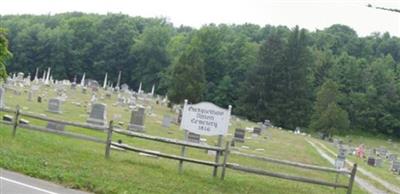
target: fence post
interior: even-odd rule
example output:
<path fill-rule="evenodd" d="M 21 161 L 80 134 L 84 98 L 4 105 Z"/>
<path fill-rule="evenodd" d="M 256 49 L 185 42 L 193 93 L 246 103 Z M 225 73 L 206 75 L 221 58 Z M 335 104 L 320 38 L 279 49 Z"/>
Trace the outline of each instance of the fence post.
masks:
<path fill-rule="evenodd" d="M 113 121 L 112 119 L 109 123 L 107 134 L 106 144 L 105 153 L 105 158 L 108 159 L 109 159 L 110 155 L 110 151 L 112 138 L 113 125 Z"/>
<path fill-rule="evenodd" d="M 353 165 L 353 169 L 352 169 L 349 181 L 348 189 L 347 190 L 347 194 L 351 194 L 352 193 L 352 189 L 356 173 L 357 169 L 357 165 L 356 163 Z"/>
<path fill-rule="evenodd" d="M 224 154 L 223 163 L 222 167 L 221 180 L 224 180 L 226 168 L 227 159 L 230 151 L 229 152 L 230 146 L 229 148 L 230 144 L 229 141 L 227 141 L 225 147 Z"/>
<path fill-rule="evenodd" d="M 179 173 L 182 173 L 183 169 L 183 162 L 181 159 L 179 162 Z M 181 156 L 184 157 L 185 155 L 186 150 L 186 146 L 182 146 L 181 151 Z M 184 137 L 185 141 L 187 141 L 188 135 L 188 131 L 186 130 L 184 130 Z M 186 101 L 185 102 L 186 104 Z"/>
<path fill-rule="evenodd" d="M 216 150 L 215 163 L 217 163 L 219 162 L 219 158 L 221 153 L 219 150 L 217 152 Z M 220 135 L 219 134 L 218 139 L 217 147 L 221 147 L 222 141 L 222 135 Z M 216 177 L 217 176 L 218 166 L 214 166 L 213 175 L 213 177 Z"/>
<path fill-rule="evenodd" d="M 12 134 L 12 137 L 15 137 L 17 128 L 19 123 L 20 109 L 19 105 L 17 105 L 16 108 L 16 112 L 14 118 L 14 122 Z"/>

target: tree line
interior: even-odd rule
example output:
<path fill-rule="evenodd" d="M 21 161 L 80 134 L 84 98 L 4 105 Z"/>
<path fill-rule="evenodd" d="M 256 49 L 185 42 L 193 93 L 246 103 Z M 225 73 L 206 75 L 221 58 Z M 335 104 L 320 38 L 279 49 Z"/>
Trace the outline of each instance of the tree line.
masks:
<path fill-rule="evenodd" d="M 37 67 L 43 70 L 51 66 L 54 78 L 73 80 L 74 76 L 81 77 L 85 71 L 88 78 L 102 80 L 107 71 L 112 83 L 116 84 L 118 72 L 122 72 L 122 83 L 126 83 L 132 88 L 137 88 L 142 81 L 144 90 L 150 90 L 152 85 L 156 84 L 156 94 L 166 94 L 173 103 L 181 104 L 185 98 L 194 103 L 201 101 L 210 101 L 222 107 L 232 105 L 234 113 L 255 121 L 271 120 L 275 125 L 290 129 L 298 126 L 331 134 L 345 133 L 351 130 L 400 137 L 400 90 L 398 65 L 400 64 L 400 38 L 386 33 L 374 33 L 365 37 L 359 37 L 353 29 L 344 25 L 336 24 L 322 30 L 310 31 L 296 27 L 244 24 L 239 25 L 213 24 L 205 25 L 198 29 L 185 26 L 175 27 L 164 18 L 152 18 L 132 17 L 121 14 L 112 14 L 102 15 L 74 12 L 52 15 L 10 15 L 0 16 L 0 28 L 5 28 L 0 33 L 0 63 L 6 63 L 8 72 L 21 72 L 34 74 Z M 7 43 L 10 53 L 5 51 Z"/>

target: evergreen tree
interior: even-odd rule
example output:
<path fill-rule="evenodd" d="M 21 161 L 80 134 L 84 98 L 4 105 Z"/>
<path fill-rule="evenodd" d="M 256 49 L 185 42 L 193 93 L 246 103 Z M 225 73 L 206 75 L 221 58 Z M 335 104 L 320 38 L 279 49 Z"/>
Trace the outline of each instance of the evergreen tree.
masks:
<path fill-rule="evenodd" d="M 313 112 L 310 128 L 314 129 L 314 130 L 322 132 L 330 136 L 337 133 L 344 132 L 349 126 L 349 122 L 348 115 L 346 111 L 339 107 L 338 102 L 339 97 L 340 99 L 340 94 L 338 85 L 334 82 L 328 79 L 320 88 L 317 93 L 317 99 L 314 106 L 314 114 Z"/>
<path fill-rule="evenodd" d="M 282 65 L 284 58 L 285 42 L 279 34 L 275 32 L 270 35 L 263 43 L 260 48 L 256 65 L 250 67 L 246 73 L 246 77 L 241 87 L 239 94 L 239 99 L 237 104 L 241 104 L 237 108 L 240 114 L 247 115 L 250 119 L 260 121 L 266 119 L 270 119 L 277 125 L 282 125 L 283 121 L 282 114 L 279 114 L 281 103 L 284 103 L 284 97 L 280 91 L 283 86 L 280 82 L 280 79 L 283 75 Z"/>
<path fill-rule="evenodd" d="M 0 78 L 4 80 L 7 78 L 6 64 L 5 61 L 12 56 L 10 51 L 8 49 L 8 41 L 6 37 L 6 33 L 5 30 L 0 28 Z"/>
<path fill-rule="evenodd" d="M 168 92 L 168 96 L 171 102 L 179 104 L 182 103 L 186 98 L 192 103 L 196 103 L 202 100 L 205 88 L 205 79 L 204 66 L 203 61 L 198 51 L 194 47 L 189 46 L 187 50 L 183 53 L 179 59 L 173 66 L 171 72 L 169 83 Z"/>

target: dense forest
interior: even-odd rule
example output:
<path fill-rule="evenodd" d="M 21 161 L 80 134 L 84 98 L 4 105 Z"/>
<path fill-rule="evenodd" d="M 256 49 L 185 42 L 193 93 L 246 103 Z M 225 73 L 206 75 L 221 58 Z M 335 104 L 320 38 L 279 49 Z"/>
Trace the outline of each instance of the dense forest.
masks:
<path fill-rule="evenodd" d="M 167 94 L 172 102 L 181 104 L 186 97 L 190 102 L 209 101 L 224 107 L 232 104 L 234 113 L 256 121 L 270 120 L 276 125 L 292 130 L 297 126 L 330 133 L 343 133 L 350 130 L 400 137 L 400 89 L 398 64 L 400 66 L 400 38 L 386 33 L 374 33 L 365 37 L 359 37 L 351 27 L 338 24 L 312 32 L 296 27 L 244 24 L 240 25 L 210 24 L 197 29 L 186 26 L 175 27 L 164 18 L 152 18 L 132 17 L 121 14 L 96 15 L 75 12 L 62 14 L 34 16 L 32 15 L 0 16 L 0 28 L 5 29 L 9 49 L 13 56 L 0 61 L 5 61 L 8 72 L 21 72 L 34 74 L 37 67 L 42 71 L 51 66 L 54 78 L 71 80 L 76 76 L 81 77 L 85 71 L 87 77 L 101 81 L 107 71 L 112 82 L 116 83 L 118 72 L 122 70 L 122 83 L 126 83 L 135 90 L 142 81 L 144 90 L 150 90 L 152 85 L 156 84 L 156 94 Z"/>

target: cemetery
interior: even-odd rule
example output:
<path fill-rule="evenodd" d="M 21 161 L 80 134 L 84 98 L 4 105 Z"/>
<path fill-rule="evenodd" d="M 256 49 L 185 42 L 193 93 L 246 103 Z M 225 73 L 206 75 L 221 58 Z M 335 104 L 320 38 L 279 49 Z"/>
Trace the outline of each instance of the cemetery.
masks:
<path fill-rule="evenodd" d="M 359 1 L 344 2 L 276 1 L 251 2 L 247 1 L 229 2 L 133 2 L 123 1 L 79 2 L 60 1 L 49 3 L 38 1 L 32 6 L 27 2 L 22 6 L 11 0 L 4 0 L 0 10 L 0 194 L 39 193 L 61 194 L 70 193 L 122 194 L 139 193 L 208 193 L 339 194 L 400 194 L 400 72 L 400 37 L 393 15 L 377 14 L 381 11 L 400 12 L 394 3 L 383 1 L 376 6 Z"/>
<path fill-rule="evenodd" d="M 128 89 L 124 85 L 124 91 L 110 91 L 110 89 L 94 89 L 90 87 L 84 92 L 80 92 L 80 88 L 86 88 L 84 84 L 71 88 L 69 81 L 51 81 L 34 80 L 29 84 L 16 86 L 14 80 L 9 79 L 5 87 L 4 110 L 9 112 L 3 115 L 3 123 L 8 123 L 13 126 L 12 135 L 16 140 L 26 135 L 46 136 L 46 138 L 60 138 L 50 134 L 43 134 L 33 131 L 25 131 L 24 128 L 76 138 L 78 145 L 75 151 L 79 152 L 83 140 L 99 143 L 106 141 L 105 157 L 109 160 L 128 158 L 126 151 L 132 151 L 140 153 L 135 158 L 157 165 L 158 161 L 164 163 L 171 167 L 164 169 L 172 172 L 177 176 L 187 176 L 200 169 L 209 169 L 203 166 L 194 166 L 189 163 L 195 163 L 214 167 L 209 170 L 202 170 L 201 178 L 219 177 L 227 182 L 239 171 L 264 175 L 268 177 L 251 178 L 262 182 L 269 177 L 274 177 L 300 181 L 305 183 L 289 183 L 282 180 L 283 184 L 302 184 L 306 188 L 311 188 L 326 192 L 330 189 L 311 184 L 318 184 L 346 189 L 350 180 L 344 176 L 331 183 L 328 177 L 332 175 L 322 173 L 317 176 L 328 178 L 326 181 L 312 180 L 317 172 L 312 171 L 336 172 L 335 168 L 329 168 L 321 158 L 317 160 L 303 157 L 298 162 L 299 152 L 288 154 L 277 150 L 281 145 L 279 136 L 293 138 L 294 142 L 303 141 L 302 137 L 273 128 L 271 124 L 253 123 L 234 117 L 225 136 L 203 136 L 189 131 L 181 130 L 177 124 L 173 124 L 172 117 L 179 117 L 180 111 L 171 109 L 155 102 L 161 101 L 163 97 L 146 94 L 139 95 L 133 104 L 124 99 L 132 99 L 134 91 Z M 104 146 L 98 146 L 84 142 L 92 149 L 97 148 L 98 160 L 104 160 Z M 31 87 L 36 88 L 33 97 L 41 97 L 41 101 L 29 101 L 27 97 Z M 164 157 L 181 161 L 173 165 L 173 161 L 165 161 L 160 158 Z M 14 120 L 16 112 L 18 112 L 19 123 L 17 128 Z M 351 171 L 339 170 L 339 174 L 351 174 Z M 261 169 L 273 169 L 279 172 L 265 171 Z M 162 142 L 176 146 L 162 146 Z M 354 192 L 359 192 L 359 188 L 355 185 Z M 199 148 L 207 151 L 205 155 Z M 268 138 L 266 130 L 272 136 Z M 307 172 L 303 169 L 313 169 Z M 144 140 L 156 141 L 151 143 Z M 10 90 L 17 91 L 18 95 Z M 273 156 L 273 158 L 264 156 L 267 155 Z M 252 131 L 247 131 L 250 126 Z M 305 147 L 299 149 L 311 149 Z M 59 147 L 61 153 L 63 148 Z M 111 97 L 106 97 L 107 93 Z M 4 131 L 4 135 L 8 134 Z"/>

